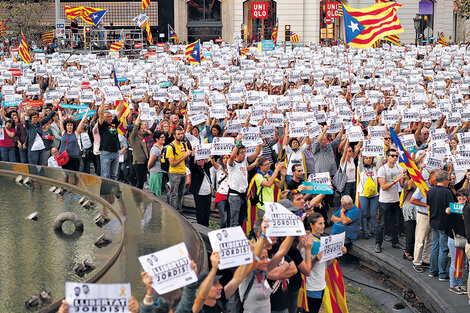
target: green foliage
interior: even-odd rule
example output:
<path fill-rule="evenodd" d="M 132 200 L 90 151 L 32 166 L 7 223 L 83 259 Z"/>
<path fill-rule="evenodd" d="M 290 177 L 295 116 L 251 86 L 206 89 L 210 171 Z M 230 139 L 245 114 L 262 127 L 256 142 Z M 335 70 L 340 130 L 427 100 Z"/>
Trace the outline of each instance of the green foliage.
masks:
<path fill-rule="evenodd" d="M 8 25 L 8 30 L 14 32 L 11 36 L 16 37 L 22 30 L 28 41 L 32 39 L 40 40 L 40 34 L 51 30 L 53 25 L 45 25 L 43 22 L 45 14 L 49 11 L 54 8 L 53 0 L 48 0 L 46 1 L 0 1 L 0 20 L 10 19 L 12 21 Z"/>
<path fill-rule="evenodd" d="M 463 18 L 468 19 L 470 18 L 470 0 L 455 0 L 456 4 L 456 8 L 455 12 L 458 16 Z"/>

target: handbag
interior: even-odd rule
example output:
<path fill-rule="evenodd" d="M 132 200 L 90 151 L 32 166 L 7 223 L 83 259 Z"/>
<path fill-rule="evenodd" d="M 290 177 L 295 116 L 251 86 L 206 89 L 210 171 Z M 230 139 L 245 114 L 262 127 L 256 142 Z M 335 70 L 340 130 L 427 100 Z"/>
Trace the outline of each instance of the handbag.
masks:
<path fill-rule="evenodd" d="M 454 237 L 454 245 L 456 249 L 465 249 L 466 243 L 467 243 L 467 239 L 464 237 L 455 234 L 454 230 L 452 230 Z"/>
<path fill-rule="evenodd" d="M 68 163 L 69 159 L 69 156 L 67 151 L 68 143 L 68 135 L 67 133 L 66 145 L 65 150 L 61 153 L 55 156 L 55 160 L 56 160 L 58 165 L 61 166 L 62 166 Z"/>
<path fill-rule="evenodd" d="M 342 168 L 341 165 L 335 174 L 332 180 L 332 183 L 339 192 L 342 192 L 344 189 L 346 182 L 347 178 L 346 173 Z"/>

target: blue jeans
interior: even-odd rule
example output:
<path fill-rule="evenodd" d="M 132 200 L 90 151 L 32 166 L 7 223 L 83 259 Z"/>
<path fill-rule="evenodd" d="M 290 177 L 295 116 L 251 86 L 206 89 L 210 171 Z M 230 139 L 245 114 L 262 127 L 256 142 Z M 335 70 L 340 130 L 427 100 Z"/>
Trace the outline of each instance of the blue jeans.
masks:
<path fill-rule="evenodd" d="M 240 210 L 243 204 L 243 200 L 241 196 L 237 194 L 229 194 L 228 199 L 230 207 L 230 227 L 240 226 L 239 218 L 240 214 Z"/>
<path fill-rule="evenodd" d="M 349 195 L 352 199 L 354 203 L 355 199 L 356 193 L 356 182 L 347 182 L 345 185 L 344 189 L 341 193 L 341 197 L 345 195 Z"/>
<path fill-rule="evenodd" d="M 368 231 L 367 220 L 367 216 L 369 209 L 370 211 L 370 231 L 374 232 L 375 234 L 376 229 L 377 219 L 376 214 L 377 216 L 378 202 L 378 196 L 372 197 L 374 198 L 369 198 L 364 196 L 360 196 L 359 200 L 360 202 L 362 217 L 362 226 L 363 232 L 367 232 Z"/>
<path fill-rule="evenodd" d="M 118 180 L 119 168 L 119 156 L 118 152 L 101 151 L 100 157 L 101 171 L 101 176 L 105 178 L 110 178 L 114 180 Z"/>
<path fill-rule="evenodd" d="M 45 149 L 41 150 L 33 151 L 28 151 L 28 158 L 29 164 L 36 165 L 43 165 L 43 158 Z"/>
<path fill-rule="evenodd" d="M 228 203 L 227 199 L 225 200 L 223 200 L 216 203 L 217 209 L 219 210 L 220 218 L 220 228 L 224 228 L 227 227 L 227 219 L 228 211 L 226 207 Z"/>
<path fill-rule="evenodd" d="M 15 147 L 0 147 L 0 149 L 2 161 L 7 162 L 17 162 L 16 158 L 16 154 Z"/>
<path fill-rule="evenodd" d="M 388 227 L 390 225 L 392 240 L 392 244 L 396 244 L 399 243 L 398 236 L 398 232 L 399 214 L 402 214 L 401 210 L 399 206 L 399 202 L 389 203 L 385 203 L 379 202 L 380 209 L 379 214 L 379 220 L 376 232 L 376 244 L 382 245 L 385 225 L 386 222 Z"/>
<path fill-rule="evenodd" d="M 455 243 L 454 239 L 453 239 L 449 237 L 448 240 L 448 245 L 451 256 L 451 262 L 449 270 L 450 282 L 450 287 L 463 286 L 465 285 L 464 278 L 464 277 L 459 278 L 455 278 L 454 276 L 455 268 L 455 260 L 456 252 Z M 465 251 L 464 253 L 464 260 L 463 264 L 466 264 L 466 260 Z"/>
<path fill-rule="evenodd" d="M 433 235 L 433 243 L 431 251 L 430 266 L 429 274 L 434 275 L 439 274 L 439 278 L 447 278 L 448 276 L 446 270 L 448 259 L 448 254 L 449 250 L 448 245 L 448 237 L 443 230 L 432 229 Z"/>
<path fill-rule="evenodd" d="M 28 163 L 28 157 L 27 159 L 28 154 L 27 149 L 20 148 L 18 149 L 19 151 L 20 162 L 22 163 Z"/>

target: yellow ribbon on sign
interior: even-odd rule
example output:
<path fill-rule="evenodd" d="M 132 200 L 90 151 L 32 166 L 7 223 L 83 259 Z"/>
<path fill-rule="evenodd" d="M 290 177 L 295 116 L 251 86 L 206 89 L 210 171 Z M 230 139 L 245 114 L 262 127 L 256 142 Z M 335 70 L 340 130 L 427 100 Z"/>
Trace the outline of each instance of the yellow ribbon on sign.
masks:
<path fill-rule="evenodd" d="M 180 254 L 181 257 L 182 255 L 183 257 L 184 253 L 181 248 L 182 247 L 178 247 L 178 250 Z"/>
<path fill-rule="evenodd" d="M 120 297 L 122 296 L 126 297 L 126 296 L 125 292 L 126 288 L 127 287 L 124 286 L 120 287 L 121 292 Z"/>

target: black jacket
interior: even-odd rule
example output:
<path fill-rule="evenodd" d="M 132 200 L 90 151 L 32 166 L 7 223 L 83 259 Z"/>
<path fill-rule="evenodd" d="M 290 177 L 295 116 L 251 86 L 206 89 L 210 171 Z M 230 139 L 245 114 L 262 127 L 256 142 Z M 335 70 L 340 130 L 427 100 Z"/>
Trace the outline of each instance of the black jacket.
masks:
<path fill-rule="evenodd" d="M 204 171 L 209 179 L 209 183 L 212 185 L 210 174 L 210 169 L 212 166 L 211 162 L 206 162 L 202 168 L 196 164 L 193 156 L 190 157 L 189 166 L 191 174 L 191 180 L 190 191 L 191 193 L 196 195 L 198 194 L 204 178 Z"/>

